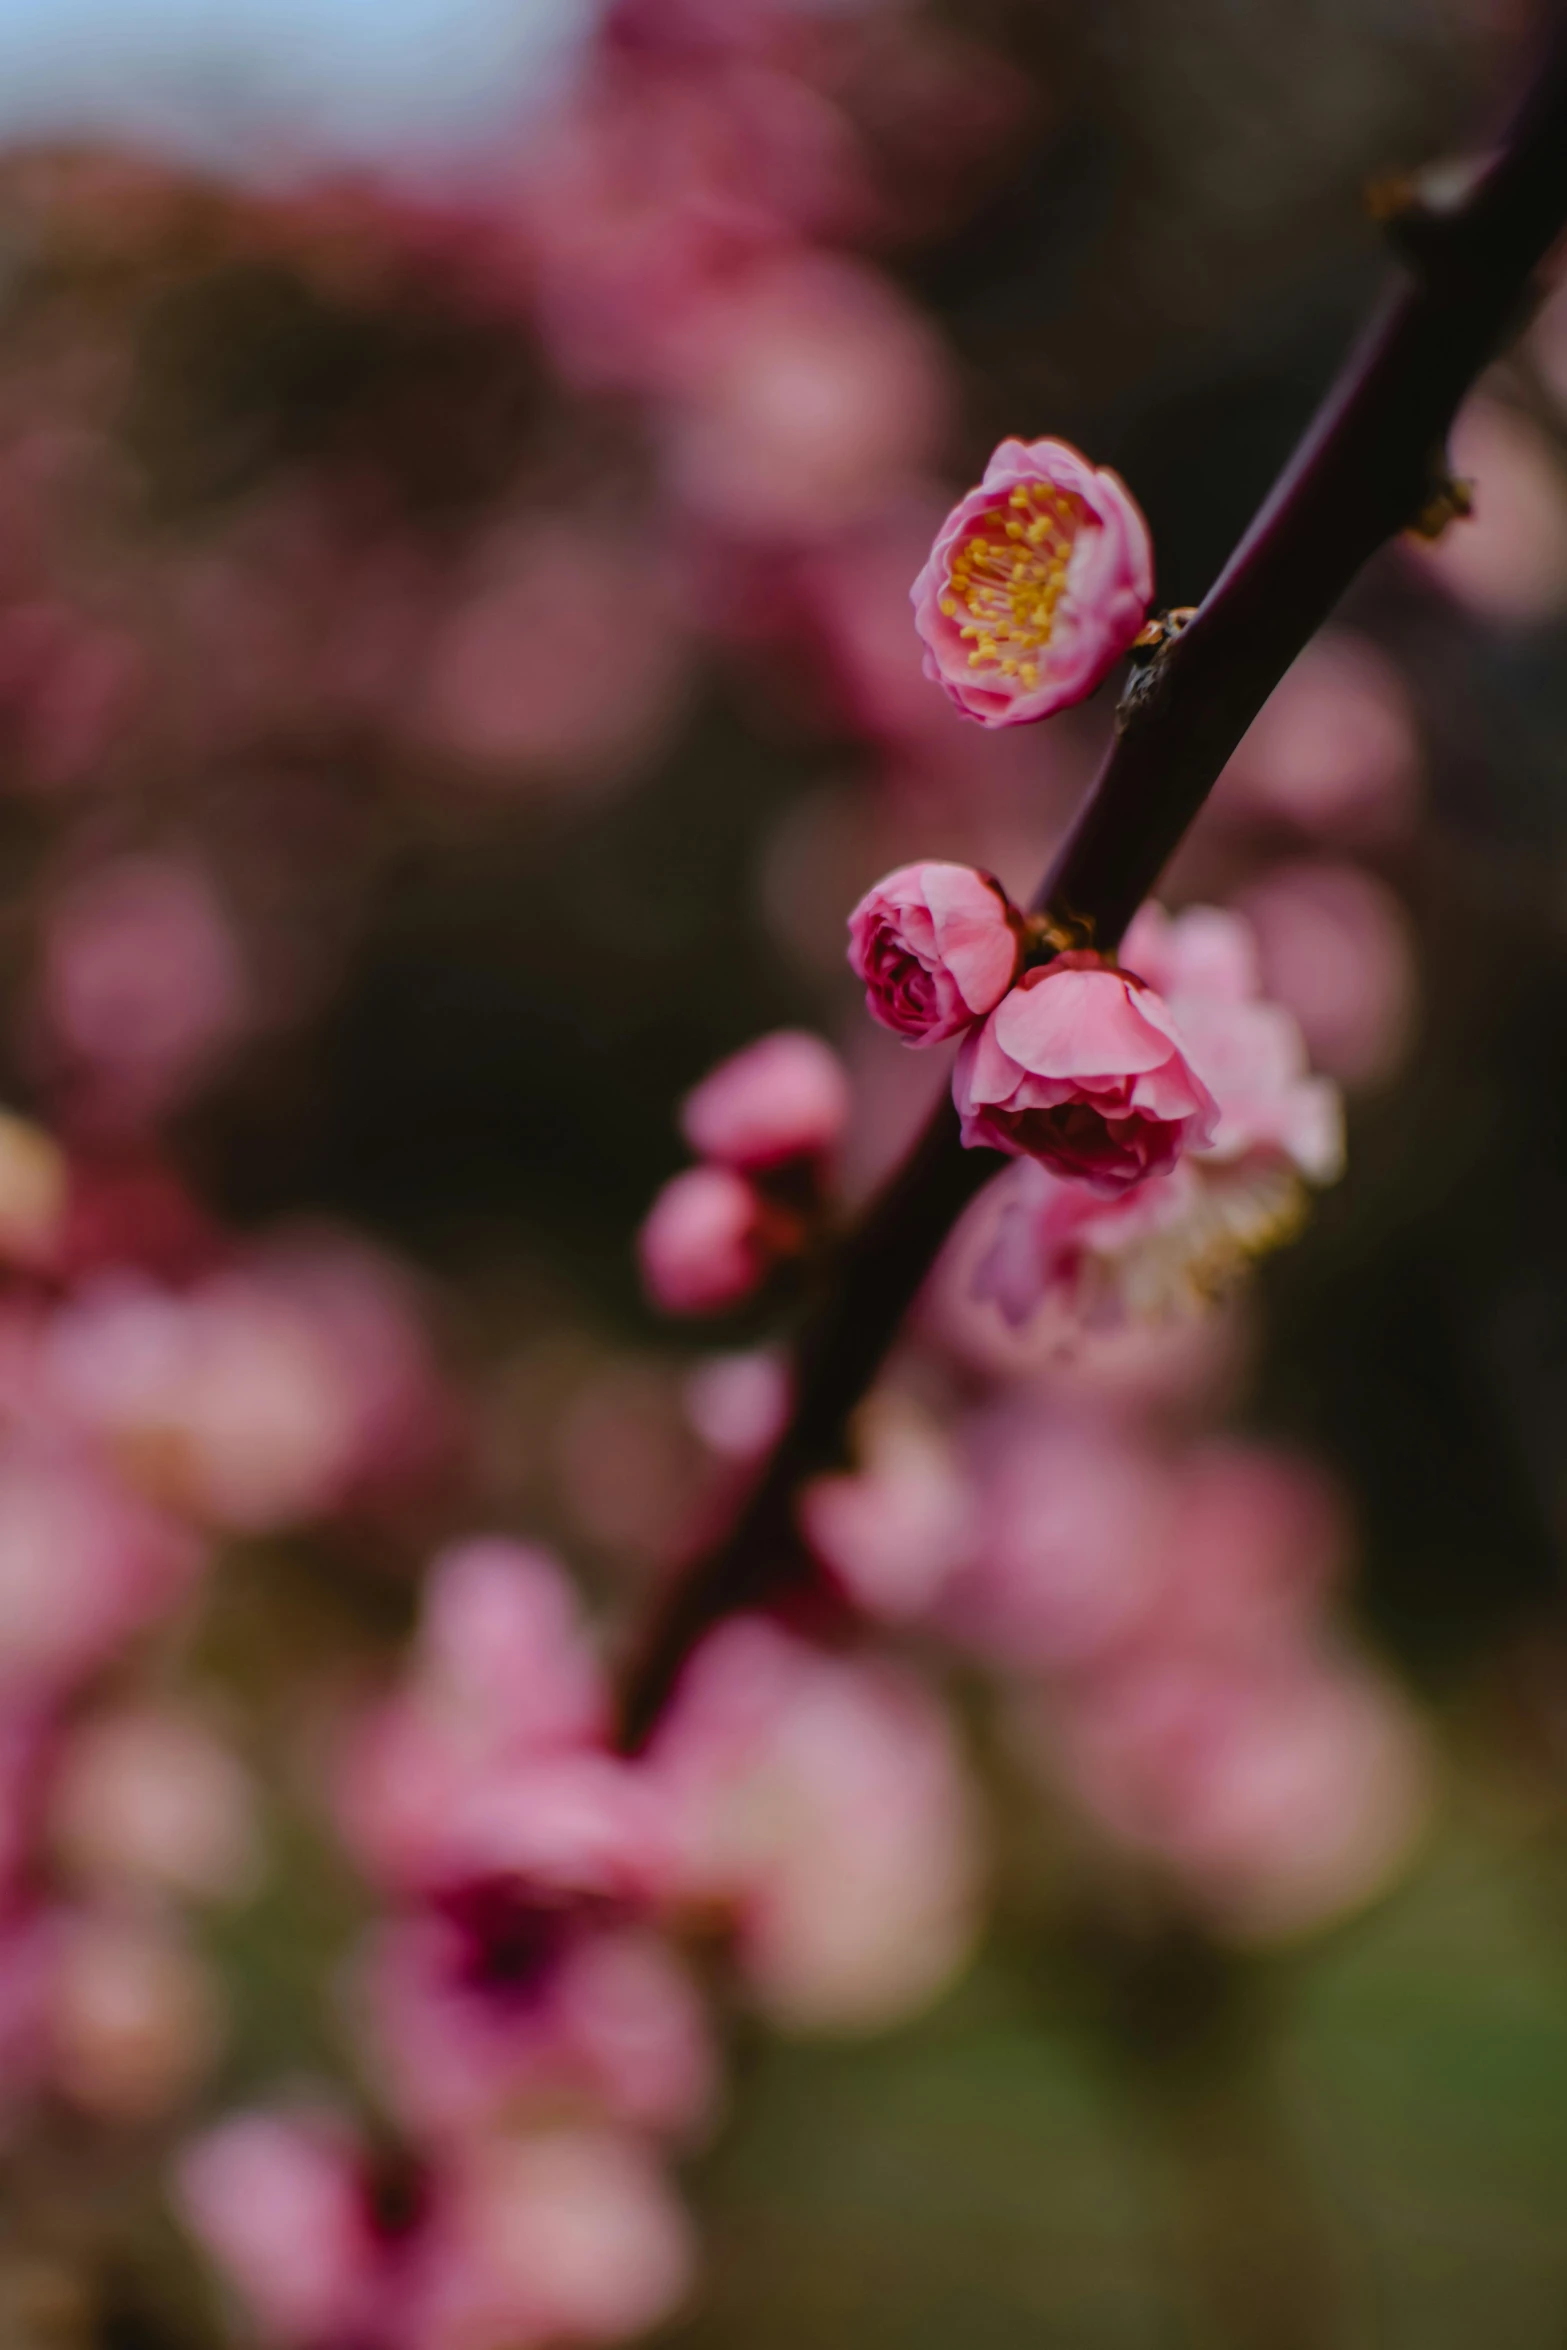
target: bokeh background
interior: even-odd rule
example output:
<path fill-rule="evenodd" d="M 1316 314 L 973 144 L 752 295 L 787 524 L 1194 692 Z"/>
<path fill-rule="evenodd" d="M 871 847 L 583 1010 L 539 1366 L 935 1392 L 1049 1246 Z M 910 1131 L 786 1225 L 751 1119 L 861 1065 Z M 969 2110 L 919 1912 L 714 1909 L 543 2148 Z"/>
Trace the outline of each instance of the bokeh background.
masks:
<path fill-rule="evenodd" d="M 1481 137 L 1529 29 L 1507 0 L 951 0 L 472 0 L 209 9 L 78 0 L 0 18 L 0 1099 L 0 1238 L 0 1667 L 8 1920 L 0 1948 L 0 2337 L 24 2350 L 201 2350 L 250 2336 L 170 2211 L 169 2161 L 204 2119 L 306 2079 L 362 2096 L 333 1983 L 375 1899 L 330 1822 L 334 1729 L 401 1651 L 431 1552 L 476 1527 L 555 1543 L 614 1639 L 748 1444 L 744 1353 L 787 1324 L 789 1295 L 691 1332 L 642 1301 L 632 1239 L 655 1188 L 683 1162 L 675 1105 L 715 1059 L 779 1024 L 830 1036 L 854 1076 L 848 1190 L 889 1165 L 939 1080 L 865 1021 L 842 959 L 843 913 L 878 872 L 914 854 L 966 856 L 1029 888 L 1110 729 L 1110 694 L 1044 730 L 981 737 L 921 677 L 905 594 L 944 507 L 1005 433 L 1061 433 L 1125 475 L 1152 522 L 1162 602 L 1199 598 L 1334 371 L 1388 263 L 1367 186 Z M 1567 612 L 1567 294 L 1476 394 L 1455 444 L 1475 519 L 1381 558 L 1258 725 L 1169 877 L 1171 900 L 1238 904 L 1256 924 L 1266 978 L 1350 1100 L 1350 1170 L 1294 1245 L 1183 1347 L 1147 1438 L 1282 1446 L 1335 1501 L 1336 1617 L 1421 1752 L 1419 1819 L 1385 1866 L 1259 1936 L 1157 1891 L 1070 1788 L 1024 1794 L 993 1685 L 939 1661 L 992 1814 L 993 1894 L 979 1954 L 941 1998 L 894 2029 L 811 2037 L 733 2014 L 724 2123 L 682 2166 L 702 2245 L 698 2287 L 664 2337 L 691 2350 L 1261 2344 L 1548 2350 L 1567 2326 Z M 1073 1376 L 941 1328 L 906 1387 L 949 1432 L 1011 1379 L 1058 1413 Z M 1316 1834 L 1310 1799 L 1260 1829 L 1259 1884 Z M 1378 1807 L 1372 1752 L 1327 1768 L 1330 1808 Z M 47 1913 L 53 2005 L 42 2025 L 29 1934 Z"/>

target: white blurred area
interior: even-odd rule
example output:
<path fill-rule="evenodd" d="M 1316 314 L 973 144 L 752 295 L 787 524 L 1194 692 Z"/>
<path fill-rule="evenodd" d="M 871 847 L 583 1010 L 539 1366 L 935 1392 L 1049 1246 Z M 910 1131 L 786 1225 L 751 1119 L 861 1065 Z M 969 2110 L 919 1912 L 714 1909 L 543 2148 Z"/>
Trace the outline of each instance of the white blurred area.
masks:
<path fill-rule="evenodd" d="M 0 144 L 108 135 L 246 174 L 271 176 L 320 158 L 373 164 L 389 157 L 439 168 L 513 119 L 519 106 L 547 95 L 596 16 L 595 0 L 0 0 Z"/>

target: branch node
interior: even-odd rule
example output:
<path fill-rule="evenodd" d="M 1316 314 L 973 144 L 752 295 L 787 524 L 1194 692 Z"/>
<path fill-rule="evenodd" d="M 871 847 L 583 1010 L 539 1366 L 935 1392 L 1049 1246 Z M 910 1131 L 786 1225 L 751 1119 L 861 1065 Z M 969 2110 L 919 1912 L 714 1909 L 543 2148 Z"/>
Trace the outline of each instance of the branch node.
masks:
<path fill-rule="evenodd" d="M 1198 606 L 1179 606 L 1152 615 L 1131 646 L 1132 665 L 1116 710 L 1116 732 L 1122 734 L 1153 717 L 1162 703 L 1168 683 L 1167 657 L 1171 648 L 1196 616 Z"/>
<path fill-rule="evenodd" d="M 1449 474 L 1443 467 L 1435 475 L 1429 495 L 1408 526 L 1416 535 L 1429 541 L 1437 541 L 1453 521 L 1467 518 L 1474 512 L 1474 484 L 1469 480 Z"/>

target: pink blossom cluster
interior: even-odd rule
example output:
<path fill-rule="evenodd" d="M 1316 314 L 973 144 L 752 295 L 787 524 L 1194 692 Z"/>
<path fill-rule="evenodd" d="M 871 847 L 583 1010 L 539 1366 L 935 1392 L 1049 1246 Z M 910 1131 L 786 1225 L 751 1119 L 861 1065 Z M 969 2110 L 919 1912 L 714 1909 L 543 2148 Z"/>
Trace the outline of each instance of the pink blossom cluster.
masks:
<path fill-rule="evenodd" d="M 386 2162 L 346 2115 L 317 2100 L 236 2115 L 191 2142 L 180 2165 L 180 2198 L 188 2222 L 270 2341 L 315 2350 L 348 2337 L 372 2350 L 510 2350 L 533 2343 L 613 2341 L 655 2323 L 682 2298 L 692 2271 L 691 2234 L 666 2174 L 667 2157 L 709 2127 L 718 2092 L 717 2053 L 693 1957 L 716 1941 L 755 2004 L 786 2028 L 837 2030 L 887 2023 L 927 2002 L 964 1961 L 975 1926 L 973 1806 L 941 1709 L 916 1679 L 886 1663 L 825 1656 L 763 1621 L 735 1621 L 698 1652 L 650 1753 L 633 1763 L 610 1751 L 604 1678 L 561 1570 L 543 1551 L 490 1537 L 457 1545 L 434 1562 L 410 1668 L 349 1735 L 335 1778 L 343 1836 L 384 1907 L 344 1974 L 341 2006 L 395 2134 L 397 2194 L 388 2192 Z"/>
<path fill-rule="evenodd" d="M 975 1271 L 976 1290 L 1016 1324 L 1047 1308 L 1068 1322 L 1156 1315 L 1198 1304 L 1222 1290 L 1242 1267 L 1299 1228 L 1309 1187 L 1331 1184 L 1343 1169 L 1342 1111 L 1333 1082 L 1310 1072 L 1304 1040 L 1292 1013 L 1263 996 L 1256 937 L 1243 915 L 1199 906 L 1172 918 L 1151 903 L 1136 917 L 1122 949 L 1129 963 L 1146 974 L 1209 1095 L 1211 1114 L 1182 1150 L 1112 1197 L 1077 1180 L 1062 1158 L 1028 1160 L 995 1189 L 993 1236 Z"/>
<path fill-rule="evenodd" d="M 653 1300 L 667 1312 L 694 1315 L 722 1312 L 751 1296 L 777 1266 L 806 1252 L 819 1234 L 833 1159 L 849 1110 L 847 1077 L 831 1048 L 809 1032 L 781 1029 L 722 1062 L 685 1098 L 680 1127 L 699 1163 L 672 1178 L 657 1196 L 638 1237 L 643 1280 Z"/>
<path fill-rule="evenodd" d="M 258 1858 L 252 1786 L 215 1707 L 197 1693 L 138 1686 L 138 1667 L 155 1641 L 174 1636 L 200 1603 L 208 1561 L 201 1532 L 72 1410 L 43 1367 L 47 1347 L 75 1306 L 70 1268 L 74 1174 L 45 1134 L 8 1113 L 0 1122 L 0 2135 L 14 2140 L 38 2106 L 54 2103 L 102 2125 L 156 2121 L 186 2095 L 216 2052 L 224 2021 L 223 1995 L 190 1930 L 190 1906 L 233 1900 L 251 1888 Z"/>
<path fill-rule="evenodd" d="M 0 1119 L 0 2132 L 10 2138 L 52 2103 L 113 2128 L 157 2122 L 184 2103 L 219 2052 L 226 2027 L 225 1993 L 191 1926 L 191 1908 L 242 1900 L 255 1888 L 261 1855 L 254 1783 L 230 1733 L 228 1701 L 198 1673 L 171 1678 L 167 1658 L 189 1646 L 210 1599 L 215 1543 L 376 1507 L 389 1475 L 407 1482 L 440 1422 L 445 1400 L 406 1284 L 374 1251 L 324 1235 L 242 1248 L 219 1235 L 158 1166 L 73 1163 L 38 1129 L 9 1113 Z"/>
<path fill-rule="evenodd" d="M 817 1557 L 859 1607 L 878 1619 L 940 1632 L 987 1667 L 1015 1750 L 1040 1788 L 1214 1934 L 1243 1945 L 1309 1932 L 1376 1895 L 1404 1865 L 1430 1812 L 1429 1762 L 1410 1707 L 1330 1614 L 1350 1549 L 1344 1507 L 1329 1478 L 1294 1452 L 1201 1431 L 1204 1325 L 1189 1325 L 1174 1348 L 1157 1331 L 1088 1342 L 1058 1377 L 1006 1365 L 957 1411 L 940 1417 L 909 1388 L 885 1390 L 866 1408 L 857 1467 L 807 1488 L 800 1519 Z"/>
<path fill-rule="evenodd" d="M 1197 908 L 1172 921 L 1152 905 L 1140 914 L 1124 942 L 1124 967 L 1078 949 L 1023 967 L 1030 927 L 991 878 L 962 867 L 927 864 L 900 869 L 864 896 L 850 917 L 850 957 L 875 1018 L 913 1044 L 963 1035 L 952 1081 L 965 1144 L 988 1146 L 1022 1160 L 982 1282 L 1013 1319 L 1025 1319 L 1047 1294 L 1080 1292 L 1090 1310 L 1128 1301 L 1157 1308 L 1185 1289 L 1201 1291 L 1287 1228 L 1299 1214 L 1302 1181 L 1331 1182 L 1343 1157 L 1338 1097 L 1330 1081 L 1310 1075 L 1304 1041 L 1292 1014 L 1264 998 L 1255 937 L 1242 915 Z M 1106 1265 L 1099 1297 L 1089 1274 Z"/>
<path fill-rule="evenodd" d="M 871 1013 L 910 1043 L 924 1044 L 963 1034 L 952 1083 L 965 1143 L 1031 1158 L 1100 1195 L 1116 1196 L 1173 1167 L 1186 1144 L 1209 1141 L 1220 1113 L 1156 988 L 1097 954 L 1076 949 L 1024 968 L 1030 926 L 992 879 L 961 867 L 929 864 L 900 869 L 867 893 L 850 916 L 849 961 L 866 986 Z"/>

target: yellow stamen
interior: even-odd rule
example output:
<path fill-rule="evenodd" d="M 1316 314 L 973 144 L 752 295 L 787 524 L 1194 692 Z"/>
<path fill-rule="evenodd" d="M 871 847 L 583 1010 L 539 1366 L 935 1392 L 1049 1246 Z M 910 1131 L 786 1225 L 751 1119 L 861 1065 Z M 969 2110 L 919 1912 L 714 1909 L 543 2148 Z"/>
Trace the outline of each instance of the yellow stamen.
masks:
<path fill-rule="evenodd" d="M 967 657 L 970 669 L 994 669 L 1001 678 L 1018 677 L 1028 691 L 1038 686 L 1039 662 L 1032 658 L 1049 640 L 1077 535 L 1088 514 L 1081 499 L 1044 481 L 1014 486 L 1005 504 L 988 511 L 952 557 L 948 592 L 939 605 L 945 617 L 969 616 L 958 632 L 960 639 L 976 647 Z"/>

